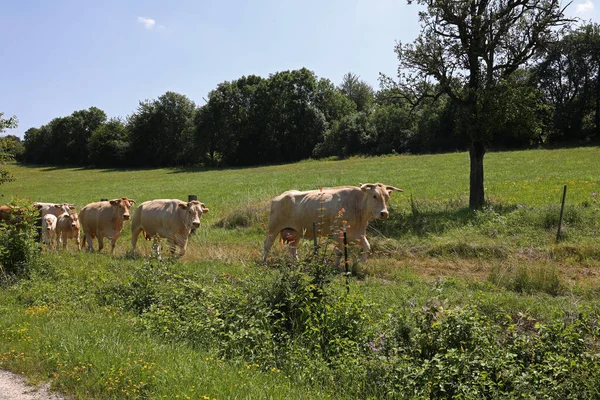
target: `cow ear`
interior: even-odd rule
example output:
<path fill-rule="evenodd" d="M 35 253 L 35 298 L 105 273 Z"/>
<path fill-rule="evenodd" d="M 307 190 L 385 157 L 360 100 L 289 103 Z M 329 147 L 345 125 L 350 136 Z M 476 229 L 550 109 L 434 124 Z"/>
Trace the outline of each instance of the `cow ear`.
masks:
<path fill-rule="evenodd" d="M 207 214 L 209 211 L 210 210 L 206 207 L 205 206 L 203 203 L 202 206 L 201 204 L 203 214 Z"/>
<path fill-rule="evenodd" d="M 113 205 L 118 205 L 120 203 L 120 199 L 112 199 L 114 200 L 110 200 L 110 204 Z"/>
<path fill-rule="evenodd" d="M 131 199 L 128 199 L 130 206 L 133 206 L 135 204 L 135 200 Z"/>
<path fill-rule="evenodd" d="M 187 204 L 183 203 L 178 203 L 178 206 L 179 208 L 184 210 L 187 209 Z"/>
<path fill-rule="evenodd" d="M 62 208 L 62 205 L 56 204 L 54 204 L 53 207 L 58 208 Z"/>
<path fill-rule="evenodd" d="M 76 208 L 74 204 L 68 204 L 69 209 L 74 210 Z"/>
<path fill-rule="evenodd" d="M 366 192 L 366 190 L 371 189 L 376 185 L 370 184 L 362 184 L 361 183 L 360 188 L 363 192 Z"/>
<path fill-rule="evenodd" d="M 42 206 L 41 204 L 34 204 L 33 207 L 39 210 L 43 207 Z"/>

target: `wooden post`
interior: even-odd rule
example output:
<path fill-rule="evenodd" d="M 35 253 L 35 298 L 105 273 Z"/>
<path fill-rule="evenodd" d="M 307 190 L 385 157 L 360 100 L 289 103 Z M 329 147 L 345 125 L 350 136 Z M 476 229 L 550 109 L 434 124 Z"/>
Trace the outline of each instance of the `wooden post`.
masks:
<path fill-rule="evenodd" d="M 558 227 L 556 239 L 557 243 L 560 240 L 562 223 L 564 208 L 566 195 L 567 189 L 567 185 L 564 185 L 562 200 L 560 213 Z"/>
<path fill-rule="evenodd" d="M 316 226 L 316 222 L 313 222 L 313 237 L 314 251 L 314 255 L 317 255 L 318 251 L 318 244 Z"/>
<path fill-rule="evenodd" d="M 108 199 L 106 198 L 101 198 L 100 201 L 108 201 Z"/>
<path fill-rule="evenodd" d="M 344 242 L 344 260 L 345 266 L 346 284 L 347 294 L 349 294 L 349 266 L 348 253 L 347 246 L 348 248 L 347 239 L 347 235 L 345 227 L 344 228 L 343 236 Z"/>

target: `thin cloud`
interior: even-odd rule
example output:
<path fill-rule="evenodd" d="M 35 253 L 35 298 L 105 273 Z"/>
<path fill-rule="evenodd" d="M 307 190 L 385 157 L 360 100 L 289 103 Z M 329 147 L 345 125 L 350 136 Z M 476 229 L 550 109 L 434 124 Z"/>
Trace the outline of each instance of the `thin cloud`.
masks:
<path fill-rule="evenodd" d="M 576 13 L 579 14 L 583 14 L 589 12 L 594 9 L 594 5 L 592 1 L 591 0 L 587 0 L 584 2 L 576 5 Z"/>
<path fill-rule="evenodd" d="M 137 20 L 140 23 L 147 29 L 152 29 L 156 26 L 156 22 L 154 19 L 146 17 L 138 17 Z"/>

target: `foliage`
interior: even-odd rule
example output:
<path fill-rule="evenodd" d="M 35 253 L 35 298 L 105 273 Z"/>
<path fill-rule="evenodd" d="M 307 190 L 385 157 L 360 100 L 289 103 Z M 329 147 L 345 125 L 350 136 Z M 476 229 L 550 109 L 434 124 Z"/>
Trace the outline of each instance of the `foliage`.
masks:
<path fill-rule="evenodd" d="M 39 255 L 39 251 L 38 244 L 34 242 L 37 235 L 36 221 L 39 219 L 39 213 L 24 201 L 17 199 L 9 203 L 13 210 L 7 220 L 0 220 L 0 281 L 4 281 L 28 276 L 31 271 L 35 268 Z"/>
<path fill-rule="evenodd" d="M 129 154 L 129 133 L 124 123 L 119 119 L 111 119 L 93 131 L 88 143 L 87 148 L 89 156 L 88 159 L 90 164 L 98 167 L 117 166 L 123 166 L 127 165 L 127 157 Z"/>
<path fill-rule="evenodd" d="M 11 140 L 7 137 L 5 138 L 0 138 L 0 166 L 4 164 L 10 160 L 16 155 L 10 149 L 15 146 L 10 144 Z M 15 116 L 7 119 L 3 118 L 4 113 L 0 113 L 0 133 L 3 133 L 6 129 L 10 129 L 17 126 L 17 120 Z M 13 179 L 12 175 L 9 172 L 2 168 L 0 168 L 0 185 Z"/>
<path fill-rule="evenodd" d="M 541 61 L 532 68 L 534 74 L 533 79 L 544 95 L 544 100 L 552 109 L 552 118 L 551 129 L 548 135 L 548 140 L 552 142 L 561 142 L 587 139 L 585 138 L 600 137 L 600 106 L 598 94 L 600 89 L 600 25 L 589 23 L 567 32 L 561 39 L 549 45 Z"/>
<path fill-rule="evenodd" d="M 502 114 L 496 113 L 510 104 L 510 100 L 499 95 L 498 88 L 535 54 L 538 49 L 553 39 L 553 28 L 564 23 L 563 11 L 558 0 L 511 2 L 481 0 L 477 1 L 417 0 L 417 4 L 426 7 L 420 14 L 421 34 L 412 44 L 398 44 L 396 50 L 400 63 L 400 71 L 409 71 L 400 76 L 400 91 L 411 93 L 422 90 L 417 96 L 438 96 L 443 92 L 459 107 L 462 131 L 471 140 L 470 155 L 471 164 L 470 185 L 470 206 L 477 209 L 484 204 L 483 157 L 497 126 L 502 126 Z M 435 79 L 436 85 L 427 85 L 429 78 Z"/>
<path fill-rule="evenodd" d="M 195 103 L 185 96 L 174 92 L 167 92 L 156 100 L 140 102 L 136 111 L 129 117 L 127 122 L 130 139 L 130 151 L 128 159 L 133 166 L 178 166 L 194 164 L 199 161 L 194 155 L 193 127 L 195 108 Z"/>

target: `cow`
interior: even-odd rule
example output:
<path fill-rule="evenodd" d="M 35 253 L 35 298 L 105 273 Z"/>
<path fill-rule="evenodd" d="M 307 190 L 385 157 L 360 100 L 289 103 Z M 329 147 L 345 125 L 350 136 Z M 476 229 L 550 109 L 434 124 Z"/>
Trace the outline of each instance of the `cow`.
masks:
<path fill-rule="evenodd" d="M 58 250 L 61 242 L 63 246 L 63 251 L 67 246 L 67 240 L 74 238 L 77 246 L 77 250 L 81 250 L 80 235 L 80 225 L 79 221 L 78 214 L 74 212 L 70 212 L 72 213 L 62 215 L 58 218 L 56 226 L 56 249 Z"/>
<path fill-rule="evenodd" d="M 135 252 L 138 236 L 142 231 L 146 240 L 154 239 L 157 250 L 160 256 L 159 238 L 166 238 L 170 244 L 171 254 L 174 254 L 177 246 L 181 247 L 178 256 L 179 258 L 185 254 L 189 236 L 192 230 L 200 226 L 200 220 L 203 215 L 209 212 L 209 209 L 202 203 L 196 200 L 186 202 L 176 199 L 158 199 L 144 202 L 137 207 L 132 219 L 132 235 L 131 240 L 132 248 L 132 252 Z"/>
<path fill-rule="evenodd" d="M 20 208 L 16 206 L 15 206 L 4 205 L 0 206 L 0 221 L 4 221 L 8 223 L 12 223 L 16 222 L 19 218 L 21 214 L 21 212 Z"/>
<path fill-rule="evenodd" d="M 49 203 L 37 202 L 33 204 L 33 208 L 40 210 L 40 216 L 42 219 L 45 215 L 50 214 L 54 215 L 58 217 L 64 214 L 68 214 L 76 207 L 72 204 L 64 203 Z"/>
<path fill-rule="evenodd" d="M 370 252 L 370 245 L 366 238 L 366 232 L 369 220 L 374 219 L 386 220 L 389 216 L 387 203 L 392 191 L 404 191 L 395 187 L 378 183 L 373 184 L 362 184 L 358 187 L 354 186 L 335 187 L 309 191 L 289 190 L 272 199 L 267 236 L 264 242 L 264 251 L 263 262 L 267 261 L 268 255 L 277 235 L 280 235 L 280 240 L 290 244 L 289 251 L 292 258 L 297 258 L 296 248 L 302 238 L 313 238 L 313 222 L 317 223 L 318 229 L 317 235 L 325 236 L 337 230 L 345 227 L 348 243 L 356 241 L 360 243 L 363 251 L 360 262 L 365 262 Z M 336 235 L 336 267 L 340 263 L 343 246 L 343 235 Z"/>
<path fill-rule="evenodd" d="M 46 214 L 42 219 L 42 223 L 43 243 L 49 246 L 53 244 L 56 238 L 57 217 L 52 214 Z"/>
<path fill-rule="evenodd" d="M 98 238 L 98 250 L 101 251 L 104 245 L 103 241 L 105 237 L 111 239 L 111 255 L 113 252 L 118 238 L 123 228 L 124 221 L 130 219 L 130 209 L 135 203 L 135 201 L 126 197 L 122 197 L 106 201 L 95 202 L 88 204 L 81 209 L 79 213 L 80 226 L 83 231 L 82 247 L 86 246 L 86 240 L 90 252 L 94 252 L 93 243 L 93 238 Z"/>
<path fill-rule="evenodd" d="M 42 223 L 42 219 L 45 215 L 50 214 L 54 215 L 58 217 L 64 214 L 67 214 L 76 207 L 72 204 L 64 203 L 51 203 L 37 202 L 33 204 L 33 207 L 39 210 L 39 218 L 37 222 L 38 231 L 37 238 L 38 243 L 42 237 L 42 231 L 41 227 Z"/>

